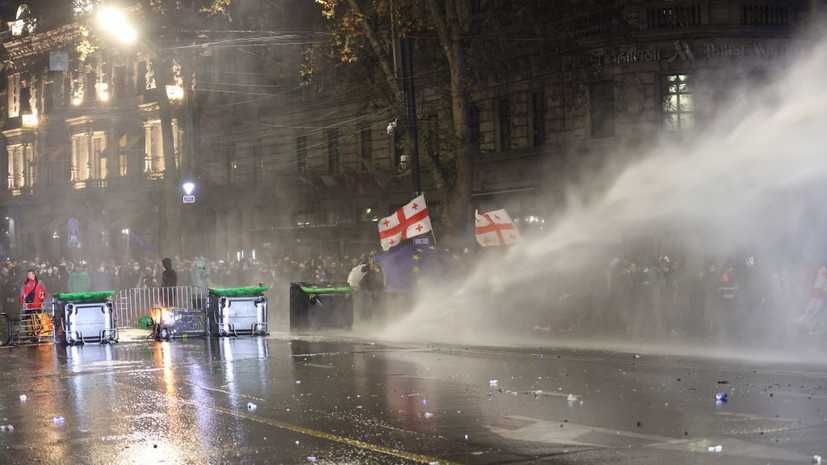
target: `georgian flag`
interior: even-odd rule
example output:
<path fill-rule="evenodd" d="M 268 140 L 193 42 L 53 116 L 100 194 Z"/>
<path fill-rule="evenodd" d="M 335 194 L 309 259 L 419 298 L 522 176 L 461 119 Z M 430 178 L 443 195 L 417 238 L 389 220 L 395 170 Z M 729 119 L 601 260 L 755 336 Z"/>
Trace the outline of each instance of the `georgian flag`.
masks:
<path fill-rule="evenodd" d="M 504 209 L 501 209 L 480 215 L 478 211 L 475 214 L 475 229 L 477 242 L 484 247 L 512 244 L 520 240 L 520 235 L 510 217 Z"/>
<path fill-rule="evenodd" d="M 390 216 L 383 218 L 379 221 L 378 228 L 382 249 L 386 251 L 397 245 L 404 240 L 412 237 L 424 234 L 432 230 L 427 206 L 423 195 L 420 195 Z"/>

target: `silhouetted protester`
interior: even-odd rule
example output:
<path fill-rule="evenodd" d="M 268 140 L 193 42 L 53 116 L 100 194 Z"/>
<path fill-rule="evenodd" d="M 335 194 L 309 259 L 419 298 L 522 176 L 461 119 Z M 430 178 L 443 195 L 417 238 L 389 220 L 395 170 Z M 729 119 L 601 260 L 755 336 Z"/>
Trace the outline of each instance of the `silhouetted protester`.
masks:
<path fill-rule="evenodd" d="M 17 293 L 18 295 L 17 283 L 13 280 L 8 268 L 4 267 L 0 270 L 0 303 L 3 312 L 15 317 L 19 314 L 20 307 L 17 303 Z"/>
<path fill-rule="evenodd" d="M 86 265 L 82 262 L 77 265 L 69 275 L 67 288 L 69 293 L 85 293 L 90 291 L 91 287 L 91 280 L 86 270 Z"/>
<path fill-rule="evenodd" d="M 364 297 L 362 309 L 362 319 L 366 321 L 379 319 L 383 316 L 381 307 L 384 301 L 384 276 L 378 263 L 369 258 L 362 268 L 364 275 L 359 283 L 359 287 L 364 293 Z"/>
<path fill-rule="evenodd" d="M 144 272 L 141 277 L 138 286 L 140 288 L 151 288 L 158 287 L 158 283 L 155 278 L 154 273 L 152 267 L 148 266 L 144 268 Z"/>
<path fill-rule="evenodd" d="M 141 271 L 141 266 L 136 262 L 133 261 L 120 268 L 119 273 L 119 278 L 121 289 L 128 289 L 137 288 L 142 274 Z"/>
<path fill-rule="evenodd" d="M 176 271 L 172 268 L 172 260 L 169 258 L 163 258 L 162 261 L 162 265 L 164 269 L 162 276 L 161 287 L 173 287 L 177 286 L 177 275 Z"/>
<path fill-rule="evenodd" d="M 207 293 L 210 285 L 210 268 L 205 259 L 198 259 L 195 263 L 190 275 L 191 285 L 200 289 L 200 293 L 196 293 L 193 297 L 192 308 L 200 308 L 203 304 L 203 300 Z"/>
<path fill-rule="evenodd" d="M 238 287 L 250 287 L 256 285 L 256 274 L 254 269 L 252 269 L 248 260 L 242 260 L 239 268 L 236 272 L 235 283 L 234 285 Z"/>
<path fill-rule="evenodd" d="M 198 259 L 195 263 L 190 276 L 191 285 L 202 289 L 205 291 L 209 288 L 210 268 L 204 259 Z"/>
<path fill-rule="evenodd" d="M 70 274 L 69 265 L 65 262 L 61 262 L 57 268 L 57 272 L 54 276 L 54 284 L 52 288 L 54 293 L 64 293 L 68 292 L 68 279 Z"/>
<path fill-rule="evenodd" d="M 161 287 L 170 289 L 163 289 L 163 297 L 165 304 L 167 307 L 171 306 L 174 301 L 174 289 L 171 289 L 177 286 L 177 272 L 173 269 L 171 258 L 166 258 L 162 259 L 163 270 L 161 278 Z"/>
<path fill-rule="evenodd" d="M 114 270 L 102 263 L 95 272 L 91 274 L 90 278 L 91 282 L 91 290 L 95 292 L 112 291 L 117 289 L 117 277 L 114 273 Z"/>

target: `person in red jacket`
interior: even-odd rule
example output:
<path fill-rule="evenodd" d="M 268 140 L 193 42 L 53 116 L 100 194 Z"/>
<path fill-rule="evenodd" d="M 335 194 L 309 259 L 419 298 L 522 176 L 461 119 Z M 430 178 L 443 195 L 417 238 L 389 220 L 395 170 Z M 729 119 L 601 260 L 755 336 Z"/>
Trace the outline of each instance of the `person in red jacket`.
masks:
<path fill-rule="evenodd" d="M 41 309 L 47 295 L 45 285 L 38 279 L 34 269 L 29 269 L 27 272 L 27 279 L 22 285 L 19 297 L 20 302 L 25 310 L 36 310 Z"/>

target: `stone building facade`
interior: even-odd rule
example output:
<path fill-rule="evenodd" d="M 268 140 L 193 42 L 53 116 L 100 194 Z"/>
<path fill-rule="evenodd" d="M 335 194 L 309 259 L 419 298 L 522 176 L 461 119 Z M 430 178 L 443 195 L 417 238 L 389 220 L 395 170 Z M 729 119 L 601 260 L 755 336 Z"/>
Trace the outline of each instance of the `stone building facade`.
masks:
<path fill-rule="evenodd" d="M 302 40 L 269 34 L 268 44 L 279 43 L 277 60 L 219 45 L 251 39 L 230 32 L 193 35 L 164 50 L 102 47 L 83 57 L 78 50 L 87 24 L 74 22 L 50 29 L 4 33 L 4 169 L 9 181 L 0 194 L 4 255 L 15 257 L 120 259 L 154 254 L 274 260 L 284 255 L 355 254 L 378 247 L 375 221 L 410 200 L 411 187 L 401 132 L 387 133 L 388 123 L 402 117 L 397 111 L 369 105 L 376 96 L 332 90 L 321 94 L 297 85 Z M 713 1 L 628 1 L 583 11 L 566 21 L 563 41 L 557 23 L 542 31 L 519 29 L 514 34 L 535 34 L 535 40 L 504 42 L 490 48 L 490 59 L 476 63 L 473 88 L 469 89 L 470 142 L 474 149 L 473 201 L 480 210 L 506 208 L 524 231 L 539 231 L 550 226 L 568 187 L 592 183 L 604 167 L 628 162 L 657 140 L 703 137 L 704 125 L 712 124 L 719 104 L 734 93 L 757 89 L 807 48 L 808 39 L 801 33 L 815 15 L 807 2 Z M 446 105 L 440 86 L 426 78 L 417 81 L 417 102 L 422 150 L 438 150 L 432 138 Z M 156 82 L 178 87 L 169 95 L 172 154 L 164 153 L 163 101 Z M 440 211 L 428 173 L 423 169 L 423 186 L 434 216 Z M 182 204 L 181 183 L 190 180 L 195 184 L 195 203 Z"/>

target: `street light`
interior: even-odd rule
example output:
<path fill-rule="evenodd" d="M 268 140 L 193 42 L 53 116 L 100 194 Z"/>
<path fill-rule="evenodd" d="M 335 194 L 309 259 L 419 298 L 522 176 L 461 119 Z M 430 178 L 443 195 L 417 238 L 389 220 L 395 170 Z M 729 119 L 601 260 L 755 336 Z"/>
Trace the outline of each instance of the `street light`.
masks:
<path fill-rule="evenodd" d="M 177 181 L 177 171 L 170 105 L 170 97 L 165 73 L 167 62 L 159 52 L 158 48 L 147 39 L 142 38 L 143 45 L 151 55 L 150 59 L 155 73 L 155 86 L 161 130 L 162 151 L 165 167 L 164 177 L 167 188 L 167 195 L 175 197 L 175 188 Z M 136 30 L 128 21 L 122 10 L 116 8 L 104 7 L 97 12 L 97 19 L 102 29 L 122 43 L 130 44 L 139 39 Z M 168 233 L 168 237 L 175 237 L 181 233 L 180 215 L 175 215 L 171 206 L 175 202 L 169 197 L 166 208 L 166 213 L 161 215 L 160 229 Z M 176 98 L 176 93 L 174 89 L 172 98 Z M 177 230 L 169 231 L 175 227 L 177 221 Z"/>
<path fill-rule="evenodd" d="M 182 183 L 182 187 L 186 195 L 191 195 L 194 190 L 195 186 L 196 185 L 192 182 L 189 181 Z"/>
<path fill-rule="evenodd" d="M 137 31 L 130 25 L 122 11 L 118 9 L 110 7 L 105 7 L 100 10 L 97 17 L 99 24 L 103 30 L 113 35 L 121 42 L 129 44 L 134 42 L 137 38 Z"/>

